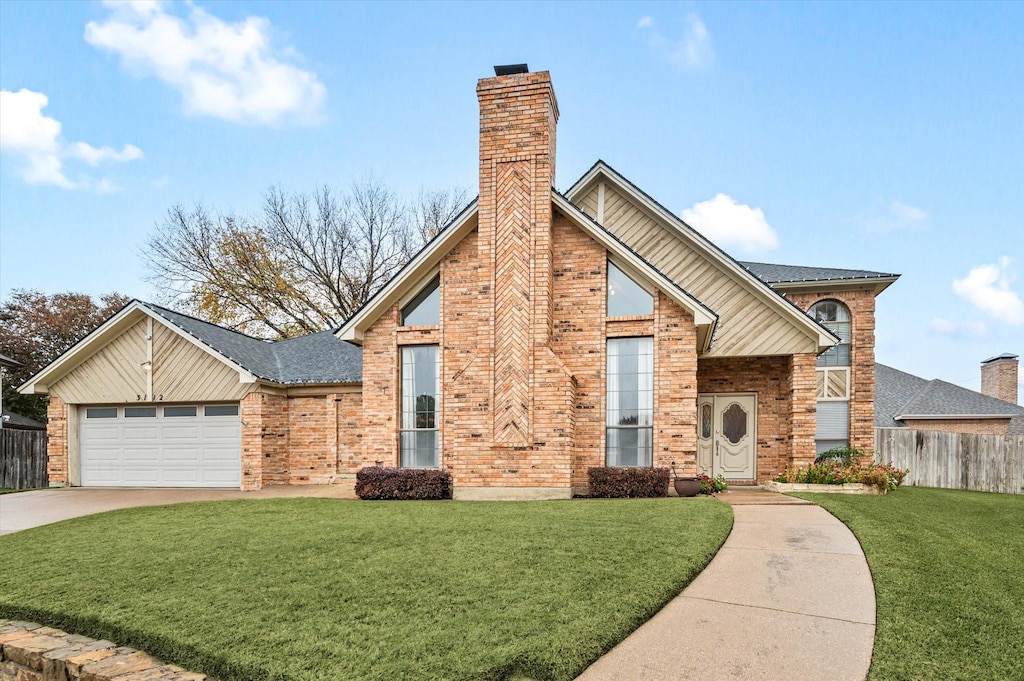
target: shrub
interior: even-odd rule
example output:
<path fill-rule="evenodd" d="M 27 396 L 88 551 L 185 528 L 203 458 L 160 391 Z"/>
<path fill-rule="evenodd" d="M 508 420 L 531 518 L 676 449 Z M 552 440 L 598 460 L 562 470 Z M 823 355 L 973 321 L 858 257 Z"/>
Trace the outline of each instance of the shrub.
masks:
<path fill-rule="evenodd" d="M 607 498 L 647 498 L 668 496 L 669 468 L 609 467 L 588 468 L 590 497 Z"/>
<path fill-rule="evenodd" d="M 830 461 L 834 461 L 849 466 L 856 460 L 863 456 L 864 453 L 859 449 L 850 447 L 834 447 L 820 453 L 816 456 L 814 463 L 817 464 Z"/>
<path fill-rule="evenodd" d="M 860 483 L 890 490 L 898 489 L 910 469 L 897 469 L 891 463 L 884 465 L 875 463 L 843 465 L 834 460 L 813 464 L 804 469 L 787 469 L 773 479 L 777 482 L 789 483 L 828 484 Z"/>
<path fill-rule="evenodd" d="M 415 469 L 374 466 L 360 469 L 356 476 L 356 494 L 360 499 L 369 500 L 431 500 L 450 499 L 452 495 L 452 480 L 449 472 L 435 469 Z"/>
<path fill-rule="evenodd" d="M 700 494 L 704 494 L 709 495 L 723 491 L 729 486 L 725 479 L 724 476 L 720 475 L 713 478 L 702 473 L 699 477 L 701 482 Z"/>

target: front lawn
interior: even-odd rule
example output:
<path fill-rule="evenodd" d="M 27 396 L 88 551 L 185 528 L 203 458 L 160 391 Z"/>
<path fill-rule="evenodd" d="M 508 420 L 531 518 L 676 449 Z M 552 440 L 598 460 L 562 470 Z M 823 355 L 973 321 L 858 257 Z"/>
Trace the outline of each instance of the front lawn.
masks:
<path fill-rule="evenodd" d="M 1024 496 L 905 487 L 882 497 L 846 495 L 797 494 L 827 509 L 851 528 L 865 551 L 875 584 L 877 604 L 877 626 L 869 680 L 1024 679 Z"/>
<path fill-rule="evenodd" d="M 519 674 L 538 679 L 572 679 L 676 595 L 700 572 L 725 540 L 733 522 L 730 508 L 717 500 L 588 500 L 553 502 L 350 502 L 322 499 L 241 500 L 131 509 L 80 518 L 0 537 L 0 616 L 32 620 L 143 649 L 165 660 L 223 679 L 505 679 Z"/>

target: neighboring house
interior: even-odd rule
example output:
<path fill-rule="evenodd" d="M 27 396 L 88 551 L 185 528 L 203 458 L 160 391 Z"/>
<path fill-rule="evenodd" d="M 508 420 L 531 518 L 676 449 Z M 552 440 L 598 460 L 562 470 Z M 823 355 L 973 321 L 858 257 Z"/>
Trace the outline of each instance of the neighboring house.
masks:
<path fill-rule="evenodd" d="M 812 462 L 815 452 L 840 443 L 869 449 L 874 433 L 874 299 L 898 274 L 738 262 L 600 160 L 564 194 L 553 189 L 558 109 L 549 75 L 512 68 L 477 84 L 480 113 L 480 195 L 333 335 L 327 332 L 270 344 L 136 300 L 21 387 L 22 392 L 50 395 L 50 480 L 59 483 L 105 485 L 237 485 L 250 490 L 269 484 L 349 481 L 364 465 L 443 467 L 453 475 L 456 498 L 563 498 L 586 490 L 588 467 L 672 465 L 683 473 L 721 474 L 737 484 L 763 482 L 784 469 Z"/>
<path fill-rule="evenodd" d="M 1017 405 L 1017 379 L 1018 359 L 1016 355 L 1004 354 L 982 362 L 982 392 L 973 391 L 941 380 L 927 380 L 881 364 L 875 364 L 876 407 L 875 412 L 875 426 L 882 428 L 903 427 L 920 430 L 989 434 L 1024 434 L 1024 407 Z"/>
<path fill-rule="evenodd" d="M 3 428 L 17 430 L 30 430 L 45 431 L 47 428 L 46 424 L 41 423 L 32 419 L 7 410 L 2 410 L 2 416 Z"/>

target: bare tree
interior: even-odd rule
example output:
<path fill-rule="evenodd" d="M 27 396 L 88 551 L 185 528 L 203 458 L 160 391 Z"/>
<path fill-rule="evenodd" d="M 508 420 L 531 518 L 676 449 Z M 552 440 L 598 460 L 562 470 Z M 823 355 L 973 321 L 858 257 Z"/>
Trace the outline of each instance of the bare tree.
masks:
<path fill-rule="evenodd" d="M 272 187 L 266 194 L 261 214 L 249 220 L 230 215 L 214 217 L 200 204 L 189 210 L 174 205 L 149 239 L 144 255 L 149 267 L 148 280 L 156 286 L 163 301 L 206 320 L 261 337 L 286 338 L 340 325 L 400 269 L 422 244 L 428 219 L 441 220 L 459 211 L 448 205 L 465 196 L 465 191 L 421 192 L 421 203 L 411 207 L 378 178 L 368 177 L 352 185 L 350 192 L 339 197 L 326 186 L 309 194 L 291 193 Z M 423 209 L 423 197 L 430 197 L 429 210 Z"/>
<path fill-rule="evenodd" d="M 469 192 L 463 188 L 444 190 L 420 190 L 416 204 L 414 214 L 415 221 L 418 234 L 423 243 L 429 242 L 466 207 L 469 201 Z"/>

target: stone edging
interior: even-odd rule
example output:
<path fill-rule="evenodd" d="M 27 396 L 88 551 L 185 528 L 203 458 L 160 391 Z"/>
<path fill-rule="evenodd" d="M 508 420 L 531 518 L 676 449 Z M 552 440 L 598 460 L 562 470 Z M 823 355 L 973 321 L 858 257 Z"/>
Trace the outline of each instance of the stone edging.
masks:
<path fill-rule="evenodd" d="M 861 483 L 829 484 L 785 483 L 770 481 L 763 484 L 766 490 L 783 493 L 788 492 L 805 492 L 874 495 L 881 495 L 886 494 L 887 490 L 873 485 L 865 485 Z"/>
<path fill-rule="evenodd" d="M 119 647 L 109 641 L 92 639 L 32 623 L 0 619 L 0 681 L 47 681 L 52 680 L 87 681 L 213 681 L 203 674 L 189 672 L 177 666 L 165 664 L 150 655 L 127 647 Z"/>

